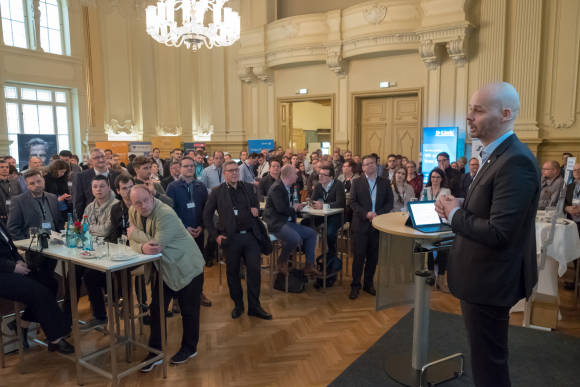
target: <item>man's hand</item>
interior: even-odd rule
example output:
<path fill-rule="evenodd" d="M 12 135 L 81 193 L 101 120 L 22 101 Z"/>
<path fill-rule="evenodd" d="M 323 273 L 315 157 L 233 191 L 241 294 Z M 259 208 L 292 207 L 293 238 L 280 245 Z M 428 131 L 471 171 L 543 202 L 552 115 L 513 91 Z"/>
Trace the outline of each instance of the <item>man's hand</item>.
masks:
<path fill-rule="evenodd" d="M 21 260 L 19 260 L 15 265 L 14 269 L 14 273 L 24 275 L 26 275 L 30 273 L 30 270 L 25 262 Z"/>
<path fill-rule="evenodd" d="M 296 211 L 301 211 L 305 206 L 305 204 L 299 203 L 295 203 L 293 206 L 293 207 L 295 210 Z"/>
<path fill-rule="evenodd" d="M 67 200 L 69 200 L 71 197 L 71 195 L 66 193 L 59 196 L 57 200 L 60 202 Z"/>
<path fill-rule="evenodd" d="M 199 226 L 195 228 L 191 227 L 187 227 L 187 230 L 193 238 L 197 238 L 200 234 L 202 232 L 202 228 L 203 227 Z"/>
<path fill-rule="evenodd" d="M 221 247 L 222 241 L 225 239 L 227 239 L 227 237 L 223 235 L 219 235 L 216 239 L 217 244 Z"/>
<path fill-rule="evenodd" d="M 155 240 L 151 240 L 143 244 L 141 249 L 143 254 L 149 255 L 153 255 L 158 254 L 162 252 L 162 248 Z"/>
<path fill-rule="evenodd" d="M 131 237 L 131 235 L 136 229 L 136 228 L 133 224 L 129 224 L 131 225 L 127 228 L 126 232 L 127 236 L 130 240 Z"/>
<path fill-rule="evenodd" d="M 259 216 L 259 212 L 258 208 L 254 207 L 251 207 L 250 209 L 252 216 L 257 217 Z"/>
<path fill-rule="evenodd" d="M 442 195 L 436 202 L 435 207 L 436 211 L 441 218 L 448 219 L 450 213 L 454 208 L 461 207 L 461 205 L 458 199 L 451 195 Z"/>
<path fill-rule="evenodd" d="M 368 213 L 367 211 L 366 218 L 370 221 L 371 221 L 377 216 L 376 212 L 370 211 Z"/>

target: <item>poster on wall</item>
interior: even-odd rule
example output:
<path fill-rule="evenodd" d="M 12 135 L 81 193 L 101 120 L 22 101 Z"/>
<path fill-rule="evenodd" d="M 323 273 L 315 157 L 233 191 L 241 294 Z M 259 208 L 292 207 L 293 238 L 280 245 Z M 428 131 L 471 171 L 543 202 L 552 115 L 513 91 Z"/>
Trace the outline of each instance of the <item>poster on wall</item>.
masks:
<path fill-rule="evenodd" d="M 101 142 L 96 142 L 96 147 L 102 150 L 108 149 L 112 150 L 113 154 L 119 155 L 121 163 L 122 162 L 128 163 L 128 156 L 129 146 L 130 142 L 126 141 L 105 141 Z"/>
<path fill-rule="evenodd" d="M 18 147 L 19 169 L 21 170 L 28 165 L 28 161 L 30 157 L 39 157 L 42 161 L 43 165 L 48 165 L 52 155 L 58 154 L 57 135 L 19 134 L 18 134 Z"/>
<path fill-rule="evenodd" d="M 148 156 L 150 153 L 152 149 L 152 143 L 150 142 L 131 142 L 129 145 L 129 155 L 133 154 L 137 156 Z"/>
<path fill-rule="evenodd" d="M 251 153 L 255 152 L 256 153 L 260 153 L 262 149 L 266 149 L 269 150 L 274 149 L 274 140 L 272 139 L 260 139 L 258 140 L 248 140 L 248 152 Z"/>
<path fill-rule="evenodd" d="M 424 178 L 424 183 L 427 183 L 428 176 L 431 170 L 438 166 L 437 159 L 437 154 L 444 152 L 448 153 L 450 157 L 450 162 L 455 161 L 458 156 L 458 127 L 423 127 L 422 146 L 422 171 Z"/>

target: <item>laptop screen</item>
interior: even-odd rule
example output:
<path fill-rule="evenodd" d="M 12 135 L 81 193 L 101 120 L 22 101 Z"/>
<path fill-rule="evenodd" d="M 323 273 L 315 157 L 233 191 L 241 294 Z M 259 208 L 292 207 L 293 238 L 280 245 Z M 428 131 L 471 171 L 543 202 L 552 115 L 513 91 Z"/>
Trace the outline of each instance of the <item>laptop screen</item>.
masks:
<path fill-rule="evenodd" d="M 441 220 L 438 215 L 435 209 L 435 201 L 429 201 L 427 202 L 410 202 L 408 203 L 410 211 L 414 220 L 415 226 L 419 226 L 441 224 Z"/>

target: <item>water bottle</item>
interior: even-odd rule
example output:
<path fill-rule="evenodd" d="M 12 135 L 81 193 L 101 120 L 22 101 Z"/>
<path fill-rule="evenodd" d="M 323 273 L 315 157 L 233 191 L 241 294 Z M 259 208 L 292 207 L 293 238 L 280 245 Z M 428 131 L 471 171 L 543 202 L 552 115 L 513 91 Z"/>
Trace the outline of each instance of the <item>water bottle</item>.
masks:
<path fill-rule="evenodd" d="M 298 203 L 300 202 L 299 199 L 297 188 L 296 184 L 294 187 L 294 191 L 293 198 L 294 203 Z"/>
<path fill-rule="evenodd" d="M 93 249 L 93 243 L 91 235 L 89 229 L 89 225 L 88 216 L 85 215 L 83 218 L 82 225 L 82 250 L 87 251 L 92 251 Z"/>
<path fill-rule="evenodd" d="M 424 189 L 423 187 L 422 200 L 423 201 L 427 201 L 428 199 L 428 189 L 426 186 Z"/>
<path fill-rule="evenodd" d="M 74 231 L 74 225 L 73 218 L 71 213 L 68 213 L 68 218 L 66 228 L 66 246 L 70 248 L 75 248 L 77 243 L 76 237 Z"/>

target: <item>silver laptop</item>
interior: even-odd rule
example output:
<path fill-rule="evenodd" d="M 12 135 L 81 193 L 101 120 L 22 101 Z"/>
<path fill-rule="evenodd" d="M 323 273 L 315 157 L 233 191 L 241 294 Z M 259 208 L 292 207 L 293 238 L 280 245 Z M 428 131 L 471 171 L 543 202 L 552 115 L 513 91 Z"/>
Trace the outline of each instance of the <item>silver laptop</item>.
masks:
<path fill-rule="evenodd" d="M 442 222 L 442 220 L 437 213 L 435 209 L 435 201 L 416 201 L 408 203 L 408 210 L 412 223 L 412 227 L 419 231 L 426 233 L 430 233 L 450 231 L 453 229 L 447 224 Z"/>

